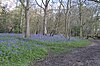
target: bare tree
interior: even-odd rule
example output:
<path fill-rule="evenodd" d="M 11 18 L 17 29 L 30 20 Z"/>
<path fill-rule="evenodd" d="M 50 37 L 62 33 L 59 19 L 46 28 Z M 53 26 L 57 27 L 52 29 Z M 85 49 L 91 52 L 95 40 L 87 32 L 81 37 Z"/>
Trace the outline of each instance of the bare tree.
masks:
<path fill-rule="evenodd" d="M 82 17 L 82 9 L 83 3 L 82 5 L 82 0 L 79 0 L 79 14 L 80 26 L 80 36 L 81 38 L 83 36 L 82 32 L 83 34 L 83 27 L 82 24 L 83 26 Z"/>
<path fill-rule="evenodd" d="M 55 16 L 56 18 L 54 26 L 54 30 L 55 30 L 58 35 L 60 32 L 59 28 L 60 28 L 61 16 L 61 9 L 62 11 L 61 7 L 62 7 L 61 3 L 60 3 L 57 8 L 57 12 L 58 11 Z"/>
<path fill-rule="evenodd" d="M 47 33 L 47 11 L 50 0 L 45 0 L 45 2 L 42 0 L 42 2 L 43 6 L 38 3 L 37 0 L 35 0 L 37 5 L 43 9 L 44 13 L 43 26 L 43 35 L 46 35 Z"/>
<path fill-rule="evenodd" d="M 30 30 L 29 19 L 30 21 L 29 16 L 29 7 L 30 9 L 29 4 L 30 0 L 26 0 L 26 2 L 22 1 L 24 0 L 20 0 L 20 2 L 23 7 L 25 14 L 25 28 L 23 29 L 25 29 L 24 33 L 24 37 L 27 38 L 30 36 Z M 24 2 L 25 3 L 27 4 L 25 6 Z"/>
<path fill-rule="evenodd" d="M 79 9 L 79 15 L 80 27 L 80 36 L 82 39 L 83 35 L 83 26 L 84 26 L 82 18 L 83 14 L 82 16 L 83 12 L 82 10 L 83 8 L 83 4 L 84 4 L 86 0 L 82 1 L 83 0 L 78 0 L 79 2 L 79 7 L 78 5 Z"/>
<path fill-rule="evenodd" d="M 59 0 L 60 4 L 63 6 L 65 18 L 64 20 L 65 22 L 65 37 L 69 37 L 70 29 L 70 14 L 71 4 L 71 0 L 68 0 L 66 4 L 66 6 L 64 6 L 63 1 L 64 0 Z"/>

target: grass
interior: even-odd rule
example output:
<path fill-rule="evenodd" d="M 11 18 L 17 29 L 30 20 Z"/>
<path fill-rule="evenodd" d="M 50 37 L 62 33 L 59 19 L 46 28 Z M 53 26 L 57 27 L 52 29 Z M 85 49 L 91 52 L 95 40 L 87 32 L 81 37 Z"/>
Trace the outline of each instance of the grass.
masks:
<path fill-rule="evenodd" d="M 59 42 L 61 41 L 57 42 L 53 42 L 43 41 L 36 40 L 26 39 L 14 37 L 11 37 L 14 39 L 11 41 L 8 41 L 12 38 L 10 37 L 11 36 L 7 37 L 0 38 L 0 40 L 2 40 L 5 42 L 1 42 L 0 45 L 0 52 L 1 50 L 0 57 L 0 66 L 28 66 L 28 65 L 30 62 L 31 61 L 43 58 L 44 57 L 48 54 L 48 51 L 52 51 L 54 53 L 60 53 L 66 51 L 68 52 L 72 50 L 74 46 L 75 47 L 80 47 L 85 46 L 89 44 L 90 44 L 90 42 L 86 40 L 73 41 L 69 42 Z M 12 41 L 15 40 L 16 39 L 16 41 Z"/>
<path fill-rule="evenodd" d="M 81 40 L 79 41 L 64 42 L 51 42 L 47 43 L 49 42 L 44 42 L 43 45 L 49 47 L 51 51 L 57 54 L 58 52 L 58 54 L 64 52 L 68 52 L 72 50 L 77 47 L 82 47 L 86 46 L 90 44 L 90 42 L 86 40 Z"/>

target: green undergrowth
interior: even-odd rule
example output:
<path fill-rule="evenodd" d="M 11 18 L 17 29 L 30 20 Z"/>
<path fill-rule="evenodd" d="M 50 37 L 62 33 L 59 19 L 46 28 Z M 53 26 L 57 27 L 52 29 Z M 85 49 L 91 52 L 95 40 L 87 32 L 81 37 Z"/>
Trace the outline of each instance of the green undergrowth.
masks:
<path fill-rule="evenodd" d="M 65 42 L 42 42 L 36 41 L 39 43 L 37 44 L 42 44 L 42 45 L 47 47 L 50 48 L 51 51 L 57 54 L 58 52 L 58 54 L 64 52 L 69 52 L 75 48 L 79 47 L 83 47 L 89 45 L 91 43 L 87 40 L 79 40 L 81 41 L 77 41 Z"/>
<path fill-rule="evenodd" d="M 91 41 L 85 40 L 73 41 L 66 42 L 68 41 L 60 42 L 52 42 L 48 41 L 50 42 L 46 41 L 42 41 L 44 42 L 37 40 L 29 40 L 29 42 L 33 42 L 38 44 L 39 45 L 47 46 L 52 47 L 50 46 L 57 47 L 80 47 L 85 46 L 91 43 L 89 42 Z"/>
<path fill-rule="evenodd" d="M 43 41 L 35 40 L 27 39 L 19 38 L 21 39 L 17 38 L 15 39 L 19 39 L 15 42 L 11 41 L 7 42 L 9 41 L 0 43 L 0 53 L 1 51 L 0 56 L 0 66 L 28 66 L 28 65 L 31 61 L 40 59 L 46 56 L 48 53 L 50 51 L 54 53 L 57 53 L 58 54 L 62 52 L 68 52 L 72 50 L 73 48 L 78 47 L 86 46 L 86 45 L 90 44 L 90 42 L 86 40 L 73 41 L 67 42 L 59 42 L 61 41 L 57 42 L 53 42 Z M 3 38 L 3 40 L 8 40 L 11 38 L 5 38 L 7 37 Z M 2 39 L 1 37 L 0 39 Z"/>
<path fill-rule="evenodd" d="M 45 47 L 50 51 L 56 54 L 58 54 L 64 52 L 69 52 L 73 50 L 74 48 L 87 46 L 88 45 L 90 44 L 90 41 L 86 40 L 73 41 L 65 42 L 60 41 L 62 42 L 58 41 L 60 42 L 52 42 L 48 41 L 50 42 L 46 41 L 42 41 L 44 42 L 37 40 L 30 40 L 28 41 L 33 42 L 43 47 Z"/>

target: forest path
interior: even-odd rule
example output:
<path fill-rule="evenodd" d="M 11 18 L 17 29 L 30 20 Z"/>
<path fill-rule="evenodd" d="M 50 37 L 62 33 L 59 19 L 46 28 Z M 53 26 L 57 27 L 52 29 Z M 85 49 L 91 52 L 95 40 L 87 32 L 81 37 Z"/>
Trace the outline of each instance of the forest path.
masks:
<path fill-rule="evenodd" d="M 40 61 L 34 62 L 36 63 L 32 66 L 100 66 L 100 40 L 91 40 L 92 44 L 88 46 L 84 47 L 77 48 L 77 49 L 72 52 L 68 53 L 64 53 L 56 56 L 49 55 L 51 56 L 47 57 L 44 59 Z"/>

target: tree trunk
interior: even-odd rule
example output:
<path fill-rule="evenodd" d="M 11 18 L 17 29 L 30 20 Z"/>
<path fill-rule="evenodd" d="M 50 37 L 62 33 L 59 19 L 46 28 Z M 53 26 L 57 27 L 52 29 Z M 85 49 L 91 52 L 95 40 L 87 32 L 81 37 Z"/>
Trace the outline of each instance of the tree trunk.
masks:
<path fill-rule="evenodd" d="M 27 3 L 25 9 L 25 38 L 31 37 L 30 36 L 30 30 L 29 19 L 30 21 L 29 16 L 29 0 L 27 0 Z"/>
<path fill-rule="evenodd" d="M 70 12 L 71 4 L 71 0 L 68 0 L 67 5 L 67 10 L 65 12 L 65 37 L 69 38 L 69 32 L 70 20 L 70 16 L 69 18 L 70 14 L 69 16 Z"/>
<path fill-rule="evenodd" d="M 20 18 L 19 29 L 19 33 L 23 32 L 22 31 L 22 27 L 23 19 L 22 18 L 23 12 L 21 7 L 20 12 Z"/>
<path fill-rule="evenodd" d="M 44 9 L 44 14 L 43 25 L 43 35 L 46 35 L 47 33 L 47 9 Z"/>
<path fill-rule="evenodd" d="M 82 39 L 83 35 L 83 28 L 82 15 L 82 5 L 83 5 L 81 0 L 79 0 L 79 4 L 80 2 L 79 7 L 79 14 L 80 26 L 80 36 Z"/>
<path fill-rule="evenodd" d="M 29 10 L 25 9 L 25 38 L 28 38 L 30 35 L 30 31 L 29 18 Z"/>

